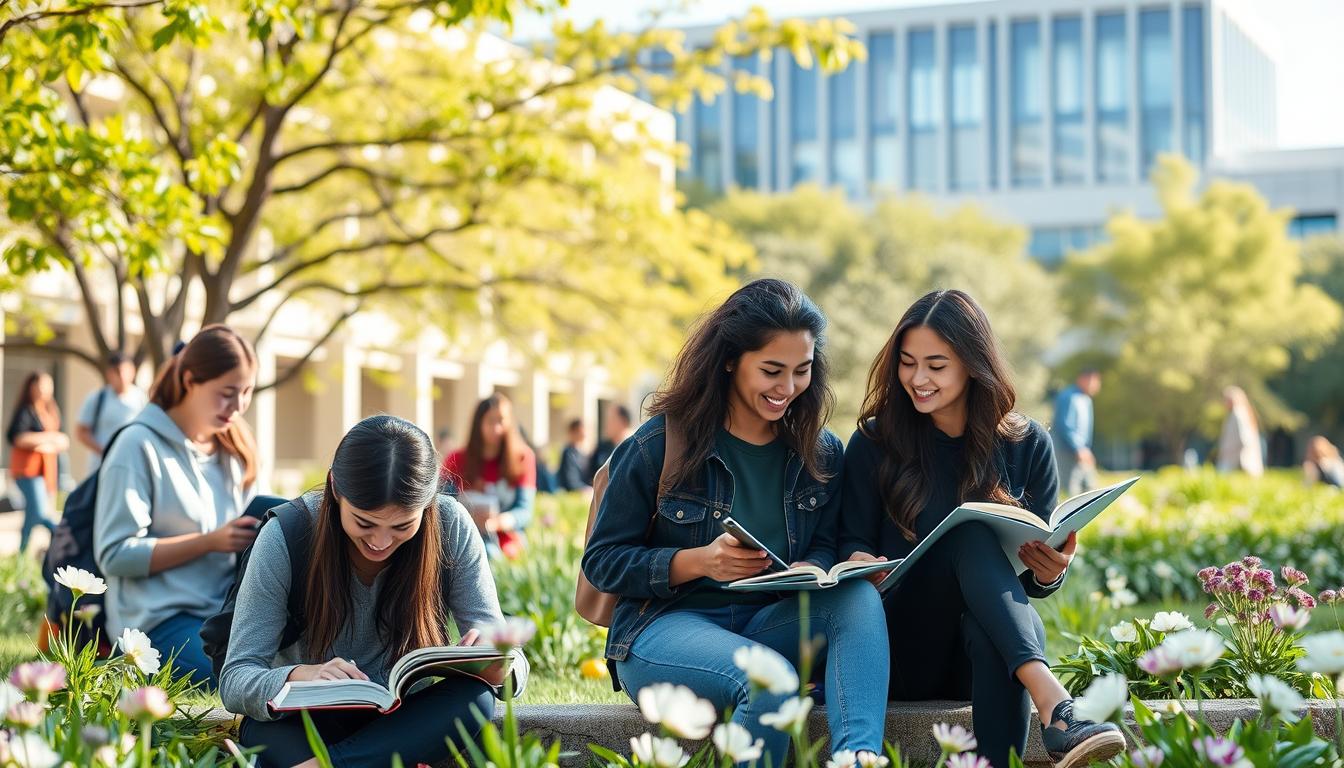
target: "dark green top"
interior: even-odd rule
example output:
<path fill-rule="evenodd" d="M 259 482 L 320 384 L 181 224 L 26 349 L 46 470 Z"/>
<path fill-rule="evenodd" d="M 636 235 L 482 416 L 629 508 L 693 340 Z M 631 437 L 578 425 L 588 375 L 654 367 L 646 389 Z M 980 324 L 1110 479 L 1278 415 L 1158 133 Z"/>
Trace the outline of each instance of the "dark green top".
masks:
<path fill-rule="evenodd" d="M 777 439 L 765 445 L 756 445 L 736 437 L 724 429 L 719 429 L 716 440 L 717 452 L 734 478 L 730 514 L 737 522 L 786 563 L 790 562 L 788 535 L 785 527 L 783 501 L 785 493 L 788 450 L 785 441 Z M 680 608 L 711 608 L 732 604 L 771 603 L 777 597 L 771 593 L 757 592 L 737 593 L 718 590 L 716 582 L 705 580 L 703 588 L 681 600 Z"/>

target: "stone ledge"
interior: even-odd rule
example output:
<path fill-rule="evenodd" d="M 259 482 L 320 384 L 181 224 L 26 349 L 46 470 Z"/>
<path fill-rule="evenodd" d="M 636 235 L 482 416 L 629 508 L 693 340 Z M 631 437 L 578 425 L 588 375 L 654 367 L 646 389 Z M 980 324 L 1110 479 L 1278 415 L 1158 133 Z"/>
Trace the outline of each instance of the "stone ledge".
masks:
<path fill-rule="evenodd" d="M 624 754 L 628 752 L 630 739 L 651 729 L 633 704 L 549 705 L 519 705 L 515 709 L 521 730 L 539 735 L 548 742 L 559 738 L 562 751 L 575 754 L 564 763 L 568 765 L 588 765 L 588 744 L 595 744 Z M 894 703 L 888 706 L 885 728 L 886 739 L 900 746 L 904 754 L 919 762 L 931 763 L 939 753 L 931 734 L 932 725 L 942 722 L 972 728 L 971 708 L 967 702 L 947 701 L 927 701 L 908 703 Z M 1229 728 L 1235 719 L 1249 720 L 1259 716 L 1258 703 L 1252 699 L 1206 701 L 1202 710 L 1210 725 L 1221 732 Z M 1313 699 L 1303 711 L 1311 711 L 1316 732 L 1323 737 L 1333 738 L 1335 729 L 1334 702 Z M 1051 766 L 1041 743 L 1039 728 L 1029 729 L 1026 763 L 1030 766 Z M 825 738 L 827 731 L 824 708 L 815 708 L 809 719 L 809 732 L 818 738 Z M 204 721 L 231 728 L 235 716 L 220 709 L 205 712 Z M 496 709 L 495 718 L 499 722 L 504 712 L 502 705 Z M 1155 708 L 1159 702 L 1150 702 Z"/>

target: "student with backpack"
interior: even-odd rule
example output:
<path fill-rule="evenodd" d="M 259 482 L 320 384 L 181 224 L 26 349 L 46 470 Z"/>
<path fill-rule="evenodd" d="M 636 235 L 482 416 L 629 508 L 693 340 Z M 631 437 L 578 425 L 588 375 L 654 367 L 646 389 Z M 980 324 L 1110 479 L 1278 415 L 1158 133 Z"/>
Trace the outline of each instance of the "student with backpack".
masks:
<path fill-rule="evenodd" d="M 165 658 L 176 653 L 175 668 L 198 683 L 215 684 L 199 635 L 201 622 L 219 610 L 233 576 L 234 554 L 245 549 L 255 537 L 256 519 L 242 514 L 255 491 L 257 468 L 256 447 L 242 416 L 250 404 L 256 375 L 256 357 L 249 343 L 226 325 L 212 325 L 202 329 L 164 365 L 153 387 L 149 404 L 115 439 L 99 468 L 93 530 L 94 556 L 108 583 L 106 606 L 108 634 L 114 639 L 127 629 L 142 630 Z"/>
<path fill-rule="evenodd" d="M 247 555 L 235 602 L 219 692 L 226 709 L 244 715 L 239 732 L 242 745 L 261 748 L 260 766 L 316 766 L 299 716 L 273 713 L 267 705 L 288 681 L 368 679 L 386 686 L 391 665 L 413 649 L 447 644 L 447 621 L 452 618 L 467 645 L 481 642 L 481 631 L 502 618 L 482 539 L 468 511 L 452 498 L 437 493 L 438 466 L 431 440 L 420 428 L 398 417 L 378 414 L 355 424 L 338 445 L 324 487 L 297 499 L 309 532 L 302 563 L 293 562 L 291 532 L 306 529 L 286 523 L 285 508 L 278 510 L 280 526 L 267 522 Z M 407 764 L 436 763 L 448 756 L 447 739 L 459 740 L 458 721 L 472 734 L 480 730 L 473 709 L 489 717 L 498 689 L 471 676 L 451 676 L 414 692 L 385 716 L 374 710 L 325 710 L 310 712 L 336 766 L 383 765 L 394 752 Z M 525 685 L 527 665 L 520 652 L 514 654 L 515 695 Z M 295 608 L 302 615 L 295 633 Z"/>
<path fill-rule="evenodd" d="M 647 686 L 663 682 L 686 685 L 721 711 L 731 708 L 733 721 L 764 741 L 763 765 L 784 765 L 789 734 L 761 724 L 761 716 L 778 710 L 789 694 L 754 689 L 734 657 L 745 646 L 773 657 L 783 671 L 799 666 L 803 620 L 798 592 L 733 592 L 724 583 L 762 573 L 769 564 L 764 552 L 741 545 L 719 525 L 730 515 L 787 563 L 807 562 L 828 570 L 834 563 L 841 488 L 842 446 L 824 426 L 833 403 L 823 336 L 825 321 L 818 307 L 794 285 L 769 278 L 748 283 L 697 324 L 680 353 L 663 388 L 654 395 L 650 419 L 613 451 L 605 489 L 598 471 L 594 527 L 582 559 L 582 572 L 595 589 L 617 596 L 605 650 L 615 681 L 633 699 Z M 862 579 L 810 593 L 807 620 L 811 633 L 824 637 L 821 656 L 832 750 L 854 750 L 864 762 L 881 755 L 886 701 L 886 623 L 876 588 Z"/>

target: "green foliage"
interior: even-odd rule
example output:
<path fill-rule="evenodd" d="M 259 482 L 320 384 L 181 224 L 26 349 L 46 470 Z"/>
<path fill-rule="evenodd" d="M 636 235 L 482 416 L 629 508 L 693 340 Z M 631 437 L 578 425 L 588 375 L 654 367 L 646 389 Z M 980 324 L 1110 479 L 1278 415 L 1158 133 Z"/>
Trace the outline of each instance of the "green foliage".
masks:
<path fill-rule="evenodd" d="M 1344 429 L 1344 378 L 1337 373 L 1344 369 L 1344 335 L 1320 350 L 1294 350 L 1289 368 L 1270 385 L 1289 407 L 1314 416 L 1315 422 L 1309 426 L 1314 431 L 1334 431 L 1336 443 Z M 1344 304 L 1344 237 L 1336 235 L 1314 238 L 1303 245 L 1303 282 L 1317 287 L 1338 304 Z"/>
<path fill-rule="evenodd" d="M 785 278 L 800 284 L 826 313 L 829 323 L 828 344 L 839 408 L 833 423 L 847 436 L 863 400 L 869 368 L 906 308 L 921 295 L 936 288 L 959 288 L 970 292 L 985 308 L 1014 370 L 1020 409 L 1039 413 L 1048 373 L 1039 360 L 1053 344 L 1062 325 L 1056 307 L 1054 277 L 1024 254 L 1025 235 L 1020 228 L 994 221 L 976 207 L 966 206 L 941 214 L 920 198 L 890 198 L 866 209 L 846 202 L 842 192 L 803 186 L 781 196 L 735 191 L 708 209 L 756 246 L 760 263 L 757 273 Z"/>
<path fill-rule="evenodd" d="M 1176 156 L 1166 156 L 1156 166 L 1152 180 L 1164 217 L 1148 222 L 1128 213 L 1116 214 L 1107 225 L 1109 240 L 1086 252 L 1072 255 L 1063 267 L 1065 305 L 1072 321 L 1086 335 L 1086 356 L 1105 358 L 1106 383 L 1097 399 L 1098 429 L 1131 438 L 1157 433 L 1178 456 L 1191 433 L 1213 434 L 1217 427 L 1221 389 L 1234 383 L 1246 390 L 1266 425 L 1294 425 L 1299 418 L 1266 387 L 1266 380 L 1286 370 L 1292 349 L 1317 350 L 1334 338 L 1340 323 L 1340 307 L 1320 287 L 1299 282 L 1303 267 L 1297 244 L 1286 235 L 1287 211 L 1272 211 L 1251 186 L 1215 180 L 1196 196 L 1196 170 Z"/>
<path fill-rule="evenodd" d="M 47 592 L 37 561 L 29 556 L 0 557 L 0 631 L 17 631 L 33 638 L 44 611 Z"/>

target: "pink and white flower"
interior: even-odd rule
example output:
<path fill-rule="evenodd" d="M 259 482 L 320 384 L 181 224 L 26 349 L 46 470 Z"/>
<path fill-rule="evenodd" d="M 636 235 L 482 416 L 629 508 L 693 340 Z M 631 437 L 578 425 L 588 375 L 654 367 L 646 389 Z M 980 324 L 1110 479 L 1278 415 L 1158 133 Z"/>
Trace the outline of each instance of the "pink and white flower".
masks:
<path fill-rule="evenodd" d="M 656 737 L 648 733 L 630 739 L 632 754 L 638 764 L 652 768 L 679 768 L 688 762 L 689 758 L 675 739 Z"/>
<path fill-rule="evenodd" d="M 1268 608 L 1269 618 L 1279 630 L 1301 630 L 1310 622 L 1310 610 L 1294 608 L 1284 603 L 1277 603 Z"/>
<path fill-rule="evenodd" d="M 763 739 L 757 739 L 753 741 L 751 733 L 744 727 L 736 723 L 731 722 L 715 726 L 712 735 L 712 741 L 719 753 L 734 763 L 745 763 L 758 760 L 763 753 Z"/>
<path fill-rule="evenodd" d="M 946 723 L 939 723 L 934 725 L 932 729 L 933 737 L 943 751 L 949 754 L 957 754 L 974 750 L 978 746 L 977 741 L 972 733 L 960 725 L 950 725 Z"/>
<path fill-rule="evenodd" d="M 669 683 L 659 683 L 641 689 L 636 696 L 643 717 L 650 723 L 660 725 L 670 733 L 680 738 L 699 740 L 708 737 L 717 717 L 713 705 L 709 702 L 700 698 L 688 687 Z"/>
<path fill-rule="evenodd" d="M 145 686 L 136 689 L 124 690 L 121 695 L 118 702 L 118 709 L 133 720 L 144 721 L 162 720 L 170 716 L 174 711 L 174 707 L 164 690 L 156 686 Z"/>
<path fill-rule="evenodd" d="M 989 761 L 985 757 L 978 756 L 972 752 L 959 753 L 949 757 L 946 764 L 947 768 L 991 768 Z"/>
<path fill-rule="evenodd" d="M 11 672 L 9 680 L 12 685 L 28 694 L 44 697 L 65 687 L 67 678 L 65 669 L 60 663 L 33 661 L 17 665 Z"/>

